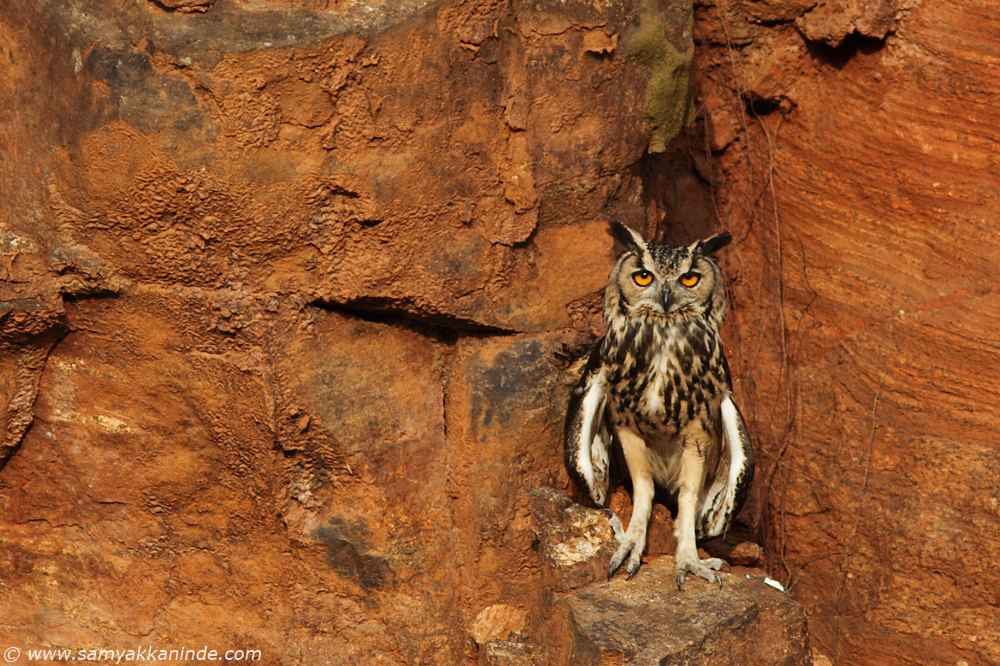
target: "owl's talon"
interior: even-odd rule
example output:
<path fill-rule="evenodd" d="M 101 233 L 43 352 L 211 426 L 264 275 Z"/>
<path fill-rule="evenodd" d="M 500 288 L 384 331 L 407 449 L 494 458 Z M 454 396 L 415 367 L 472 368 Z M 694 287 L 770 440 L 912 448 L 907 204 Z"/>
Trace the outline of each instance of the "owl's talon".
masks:
<path fill-rule="evenodd" d="M 724 560 L 720 558 L 708 558 L 704 560 L 700 560 L 701 563 L 710 568 L 716 571 L 720 571 L 724 566 L 727 570 L 731 570 L 730 564 Z"/>
<path fill-rule="evenodd" d="M 635 576 L 639 569 L 641 564 L 641 559 L 630 559 L 629 564 L 627 568 L 627 580 L 631 579 Z"/>
<path fill-rule="evenodd" d="M 623 536 L 618 549 L 612 558 L 609 566 L 608 579 L 610 580 L 624 562 L 627 556 L 631 554 L 627 568 L 628 578 L 632 578 L 640 567 L 642 551 L 645 549 L 645 533 L 638 537 L 629 537 L 627 531 Z"/>
<path fill-rule="evenodd" d="M 721 589 L 722 585 L 722 579 L 717 572 L 727 563 L 719 558 L 709 558 L 705 560 L 700 560 L 696 558 L 678 558 L 675 565 L 676 575 L 675 576 L 679 591 L 680 590 L 688 572 L 704 579 L 710 583 L 718 584 Z"/>
<path fill-rule="evenodd" d="M 614 574 L 621 566 L 624 560 L 624 556 L 629 552 L 627 551 L 622 555 L 620 548 L 619 550 L 612 559 L 609 566 L 608 573 L 608 580 L 611 580 Z"/>

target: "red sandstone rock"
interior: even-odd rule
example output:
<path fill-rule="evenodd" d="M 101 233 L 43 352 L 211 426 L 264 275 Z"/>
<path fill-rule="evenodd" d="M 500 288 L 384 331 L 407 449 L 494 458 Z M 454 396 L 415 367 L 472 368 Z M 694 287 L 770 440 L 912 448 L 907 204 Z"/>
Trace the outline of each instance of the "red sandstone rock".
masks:
<path fill-rule="evenodd" d="M 494 604 L 483 609 L 476 617 L 470 629 L 470 634 L 479 646 L 495 640 L 503 640 L 509 637 L 511 633 L 519 634 L 524 628 L 527 611 L 502 604 Z"/>
<path fill-rule="evenodd" d="M 661 556 L 645 564 L 631 581 L 617 580 L 595 584 L 577 591 L 560 602 L 568 618 L 569 659 L 565 663 L 583 666 L 609 663 L 674 665 L 745 664 L 749 666 L 806 666 L 812 663 L 804 614 L 800 606 L 789 596 L 766 585 L 761 578 L 741 573 L 722 573 L 723 586 L 701 585 L 679 590 L 671 582 L 674 576 L 673 557 Z"/>
<path fill-rule="evenodd" d="M 607 564 L 618 546 L 605 511 L 576 505 L 567 496 L 551 488 L 541 488 L 530 493 L 546 588 L 555 592 L 542 627 L 532 642 L 524 641 L 511 652 L 513 660 L 494 663 L 528 663 L 513 659 L 513 655 L 537 655 L 536 644 L 541 643 L 549 664 L 762 664 L 811 664 L 804 614 L 798 602 L 767 584 L 763 570 L 738 568 L 723 575 L 723 586 L 697 584 L 677 590 L 672 556 L 647 555 L 639 574 L 632 579 L 607 581 Z M 663 516 L 653 516 L 655 526 L 670 521 Z"/>
<path fill-rule="evenodd" d="M 573 590 L 607 578 L 608 564 L 616 550 L 616 542 L 609 522 L 610 514 L 576 504 L 567 496 L 551 488 L 541 488 L 531 493 L 532 510 L 537 532 L 546 588 L 559 592 Z"/>
<path fill-rule="evenodd" d="M 545 602 L 528 494 L 539 486 L 569 486 L 561 465 L 560 432 L 568 390 L 548 360 L 559 344 L 593 335 L 612 251 L 605 227 L 610 215 L 639 226 L 644 217 L 637 163 L 648 146 L 647 68 L 633 56 L 630 40 L 644 21 L 647 41 L 682 52 L 678 68 L 691 62 L 689 11 L 682 3 L 558 3 L 286 2 L 85 0 L 77 3 L 0 3 L 0 191 L 0 405 L 5 421 L 0 454 L 0 558 L 4 645 L 121 648 L 136 641 L 262 650 L 261 663 L 461 664 L 478 657 L 467 631 L 484 607 L 508 607 L 526 613 L 496 629 L 537 629 Z M 503 638 L 483 636 L 485 660 L 526 651 Z M 656 107 L 665 116 L 690 105 L 685 93 Z"/>
<path fill-rule="evenodd" d="M 762 482 L 771 477 L 764 522 L 769 570 L 806 606 L 813 646 L 836 664 L 987 664 L 1000 659 L 995 600 L 1000 574 L 988 556 L 1000 535 L 995 488 L 1000 487 L 1000 469 L 995 463 L 998 400 L 996 253 L 998 87 L 986 54 L 997 47 L 998 18 L 979 3 L 898 3 L 892 26 L 869 28 L 855 22 L 894 3 L 817 3 L 814 19 L 843 5 L 848 25 L 809 37 L 833 45 L 853 30 L 872 39 L 849 38 L 837 49 L 806 47 L 795 57 L 767 49 L 801 39 L 786 25 L 756 26 L 753 45 L 712 46 L 725 30 L 719 22 L 695 27 L 705 37 L 698 57 L 713 94 L 745 111 L 740 136 L 718 159 L 719 179 L 712 184 L 722 221 L 738 239 L 725 261 L 734 308 L 728 326 L 739 355 L 732 361 L 737 392 L 757 438 Z M 740 105 L 740 96 L 759 71 L 764 62 L 795 108 Z M 701 12 L 706 22 L 729 15 Z"/>
<path fill-rule="evenodd" d="M 884 40 L 894 26 L 901 3 L 897 0 L 825 0 L 799 17 L 795 24 L 809 41 L 818 42 L 834 47 L 839 46 L 848 35 L 855 34 L 880 40 Z"/>
<path fill-rule="evenodd" d="M 659 157 L 648 156 L 647 73 L 631 49 L 642 3 L 421 3 L 393 0 L 374 5 L 298 0 L 249 3 L 221 0 L 197 16 L 163 11 L 148 3 L 0 3 L 0 299 L 0 464 L 0 555 L 5 645 L 76 647 L 150 641 L 262 649 L 265 663 L 463 663 L 478 658 L 467 631 L 483 607 L 527 608 L 524 639 L 486 641 L 478 657 L 491 664 L 547 659 L 538 632 L 550 602 L 531 518 L 530 492 L 544 485 L 569 490 L 558 451 L 566 388 L 546 360 L 561 343 L 600 333 L 600 291 L 613 258 L 603 221 L 610 216 L 681 243 L 723 225 L 738 238 L 725 260 L 733 303 L 726 332 L 736 391 L 757 440 L 767 565 L 805 605 L 817 654 L 838 664 L 991 663 L 1000 659 L 997 609 L 997 432 L 996 155 L 995 15 L 976 3 L 701 1 L 692 33 L 699 44 L 695 81 L 711 122 L 709 140 L 693 131 Z M 685 7 L 664 5 L 665 37 L 680 54 L 690 37 Z M 657 507 L 649 555 L 670 551 L 667 511 Z"/>

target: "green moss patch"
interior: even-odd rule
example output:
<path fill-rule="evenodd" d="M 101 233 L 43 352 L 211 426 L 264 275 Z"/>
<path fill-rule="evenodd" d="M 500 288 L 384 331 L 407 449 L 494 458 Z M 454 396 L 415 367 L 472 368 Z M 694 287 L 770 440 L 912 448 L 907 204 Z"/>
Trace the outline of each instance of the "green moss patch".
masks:
<path fill-rule="evenodd" d="M 689 43 L 682 52 L 667 38 L 667 26 L 662 14 L 651 1 L 646 1 L 642 10 L 639 27 L 628 42 L 628 52 L 650 70 L 650 77 L 646 89 L 644 111 L 651 130 L 649 149 L 650 153 L 663 152 L 668 144 L 679 132 L 684 125 L 694 120 L 694 111 L 690 89 L 690 79 L 692 60 L 694 52 L 693 44 Z M 691 16 L 690 12 L 687 18 L 690 26 Z M 686 32 L 690 36 L 690 28 Z"/>

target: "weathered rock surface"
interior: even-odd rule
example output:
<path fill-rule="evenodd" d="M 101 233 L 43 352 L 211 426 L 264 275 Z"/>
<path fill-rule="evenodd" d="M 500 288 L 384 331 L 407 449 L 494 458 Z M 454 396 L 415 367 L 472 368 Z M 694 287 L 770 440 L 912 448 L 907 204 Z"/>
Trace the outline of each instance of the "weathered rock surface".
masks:
<path fill-rule="evenodd" d="M 1000 43 L 1000 16 L 981 2 L 762 2 L 709 2 L 699 9 L 696 25 L 701 98 L 713 98 L 714 126 L 737 128 L 731 140 L 718 139 L 711 176 L 720 217 L 738 239 L 727 258 L 734 306 L 729 326 L 744 353 L 732 363 L 738 391 L 759 440 L 762 485 L 771 480 L 765 517 L 770 569 L 806 606 L 813 646 L 838 665 L 988 664 L 1000 662 L 999 567 L 992 553 L 1000 536 L 1000 468 L 997 451 L 1000 363 L 997 223 L 1000 128 L 996 116 L 1000 95 L 993 62 Z M 804 42 L 799 30 L 821 15 L 846 22 L 813 44 Z M 787 8 L 781 23 L 760 24 L 763 8 Z M 868 27 L 867 18 L 892 14 L 894 26 Z"/>
<path fill-rule="evenodd" d="M 545 613 L 547 618 L 531 645 L 516 645 L 508 650 L 513 655 L 538 654 L 535 644 L 542 644 L 550 664 L 702 664 L 795 665 L 811 663 L 804 611 L 792 597 L 764 583 L 767 574 L 761 569 L 737 568 L 733 573 L 723 573 L 723 589 L 692 579 L 681 590 L 677 590 L 672 556 L 647 556 L 636 577 L 619 576 L 607 582 L 607 565 L 617 545 L 605 511 L 580 506 L 553 488 L 541 488 L 530 494 L 546 587 L 557 592 Z"/>
<path fill-rule="evenodd" d="M 0 372 L 0 595 L 2 644 L 22 647 L 119 647 L 145 642 L 262 650 L 262 663 L 464 664 L 479 655 L 470 627 L 494 657 L 528 651 L 514 634 L 538 627 L 545 602 L 528 493 L 544 484 L 568 489 L 559 446 L 567 389 L 548 359 L 559 345 L 593 336 L 613 247 L 604 227 L 610 215 L 642 227 L 645 214 L 638 170 L 653 132 L 665 142 L 691 108 L 686 75 L 693 54 L 690 7 L 682 2 L 529 2 L 391 0 L 374 4 L 308 0 L 99 0 L 0 2 Z M 674 96 L 646 104 L 655 65 L 658 91 L 673 87 Z"/>
<path fill-rule="evenodd" d="M 818 4 L 796 20 L 796 25 L 807 40 L 823 44 L 830 47 L 838 47 L 849 35 L 856 35 L 877 40 L 884 40 L 894 28 L 898 14 L 902 8 L 914 4 L 897 0 L 827 0 Z"/>
<path fill-rule="evenodd" d="M 806 666 L 812 663 L 803 609 L 794 599 L 764 583 L 763 571 L 756 570 L 755 575 L 722 573 L 723 583 L 721 588 L 693 580 L 679 592 L 674 582 L 674 562 L 670 556 L 662 556 L 645 563 L 631 580 L 620 578 L 579 589 L 562 601 L 568 614 L 572 646 L 568 663 L 586 666 L 612 663 L 657 666 L 686 666 L 718 664 L 744 664 L 748 666 Z"/>
<path fill-rule="evenodd" d="M 609 513 L 583 507 L 555 489 L 546 487 L 531 492 L 531 506 L 542 557 L 543 577 L 547 588 L 559 592 L 576 589 L 606 577 L 609 562 L 617 549 L 613 531 L 609 523 Z"/>
<path fill-rule="evenodd" d="M 997 251 L 997 15 L 983 2 L 719 0 L 685 3 L 448 1 L 203 0 L 0 0 L 0 438 L 0 602 L 5 645 L 73 647 L 155 641 L 263 649 L 265 663 L 464 663 L 479 658 L 549 660 L 536 640 L 551 597 L 537 552 L 530 493 L 543 485 L 570 490 L 558 452 L 566 388 L 546 360 L 558 345 L 600 332 L 599 297 L 613 256 L 603 221 L 610 216 L 677 242 L 725 226 L 738 238 L 724 258 L 733 306 L 725 334 L 737 395 L 758 445 L 760 515 L 770 569 L 805 604 L 818 657 L 840 664 L 986 664 L 1000 661 L 1000 569 L 991 554 L 1000 538 L 998 432 Z M 468 632 L 483 609 L 498 605 L 525 611 L 524 635 L 473 642 Z M 704 128 L 671 145 L 666 138 L 691 112 L 682 84 L 693 34 L 698 46 L 693 72 Z M 652 128 L 666 153 L 647 156 Z M 665 539 L 651 539 L 650 556 L 670 550 Z"/>
<path fill-rule="evenodd" d="M 535 666 L 546 663 L 544 655 L 538 653 L 530 646 L 522 642 L 502 640 L 491 640 L 483 646 L 478 663 L 482 666 Z"/>
<path fill-rule="evenodd" d="M 542 646 L 550 664 L 770 664 L 811 664 L 805 616 L 799 603 L 765 583 L 764 570 L 739 568 L 732 573 L 723 573 L 723 589 L 692 579 L 679 591 L 674 578 L 674 559 L 669 556 L 647 556 L 636 577 L 618 576 L 607 582 L 607 566 L 618 544 L 604 511 L 580 506 L 554 488 L 542 488 L 530 493 L 546 587 L 562 593 L 554 595 L 545 624 L 533 642 Z M 538 654 L 533 644 L 512 648 L 512 654 Z M 481 664 L 486 653 L 480 652 Z"/>
<path fill-rule="evenodd" d="M 525 628 L 526 611 L 503 604 L 495 604 L 487 607 L 478 614 L 469 632 L 478 645 L 499 641 L 507 638 L 513 633 L 520 633 Z"/>

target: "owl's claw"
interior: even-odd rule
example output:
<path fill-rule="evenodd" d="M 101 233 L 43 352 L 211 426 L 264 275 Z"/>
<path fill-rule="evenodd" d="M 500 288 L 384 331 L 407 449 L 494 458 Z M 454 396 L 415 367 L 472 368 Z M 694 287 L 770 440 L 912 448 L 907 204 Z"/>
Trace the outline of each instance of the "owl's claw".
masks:
<path fill-rule="evenodd" d="M 716 572 L 724 566 L 728 567 L 728 563 L 719 558 L 709 558 L 704 560 L 700 560 L 696 557 L 682 557 L 678 556 L 675 561 L 675 578 L 679 592 L 681 589 L 687 573 L 691 573 L 708 581 L 708 582 L 718 584 L 721 589 L 722 586 L 722 578 Z"/>
<path fill-rule="evenodd" d="M 610 581 L 615 573 L 621 565 L 624 559 L 624 556 L 619 557 L 619 553 L 616 553 L 613 557 L 609 565 L 608 574 L 608 580 Z"/>
<path fill-rule="evenodd" d="M 635 576 L 639 569 L 641 562 L 639 561 L 633 561 L 631 559 L 627 568 L 627 580 L 631 579 Z"/>
<path fill-rule="evenodd" d="M 610 580 L 623 563 L 626 557 L 630 555 L 626 570 L 628 574 L 627 578 L 630 579 L 636 574 L 641 564 L 641 556 L 645 546 L 645 533 L 639 537 L 629 537 L 626 531 L 620 540 L 620 546 L 611 560 L 608 572 L 608 579 Z"/>

